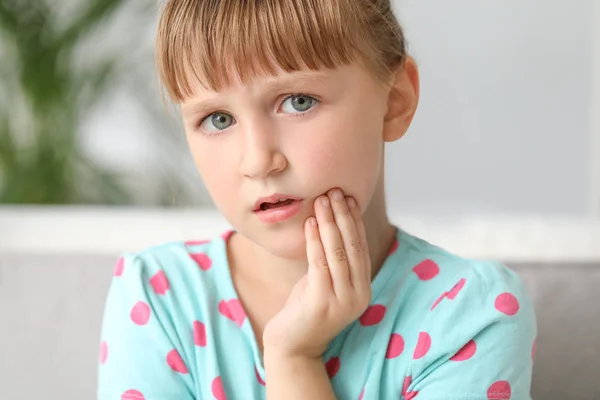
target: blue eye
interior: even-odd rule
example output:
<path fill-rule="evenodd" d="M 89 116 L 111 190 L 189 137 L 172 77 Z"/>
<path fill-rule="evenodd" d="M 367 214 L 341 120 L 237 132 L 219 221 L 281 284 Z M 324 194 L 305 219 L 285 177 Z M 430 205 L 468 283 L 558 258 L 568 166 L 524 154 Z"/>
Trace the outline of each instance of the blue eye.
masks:
<path fill-rule="evenodd" d="M 200 127 L 206 131 L 206 132 L 213 133 L 221 131 L 227 128 L 232 125 L 234 120 L 231 115 L 223 112 L 216 112 L 206 117 L 206 118 L 200 122 Z"/>
<path fill-rule="evenodd" d="M 318 101 L 318 100 L 310 96 L 304 95 L 292 95 L 285 99 L 285 100 L 282 104 L 282 109 L 284 112 L 292 114 L 305 112 L 312 108 Z M 285 108 L 288 103 L 291 108 Z"/>
<path fill-rule="evenodd" d="M 218 134 L 225 130 L 235 123 L 235 120 L 233 116 L 227 113 L 218 111 L 209 115 L 199 122 L 198 127 L 209 134 Z M 309 95 L 296 94 L 287 97 L 284 101 L 281 106 L 282 111 L 289 114 L 301 114 L 307 112 L 320 101 Z"/>

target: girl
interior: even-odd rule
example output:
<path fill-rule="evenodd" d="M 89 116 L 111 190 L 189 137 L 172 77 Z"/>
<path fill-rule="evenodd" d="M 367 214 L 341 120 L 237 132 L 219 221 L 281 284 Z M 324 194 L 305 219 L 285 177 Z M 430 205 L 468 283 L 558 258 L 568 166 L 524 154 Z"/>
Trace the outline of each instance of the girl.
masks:
<path fill-rule="evenodd" d="M 404 36 L 387 0 L 168 0 L 162 12 L 157 39 L 157 57 L 160 76 L 171 98 L 180 105 L 189 147 L 199 172 L 216 205 L 234 230 L 208 241 L 164 244 L 124 255 L 117 263 L 106 305 L 102 335 L 99 374 L 99 399 L 131 400 L 376 399 L 458 400 L 529 399 L 536 330 L 533 308 L 517 275 L 498 262 L 463 259 L 393 226 L 387 218 L 384 190 L 384 143 L 401 139 L 411 124 L 419 98 L 419 73 L 415 62 L 406 52 Z"/>

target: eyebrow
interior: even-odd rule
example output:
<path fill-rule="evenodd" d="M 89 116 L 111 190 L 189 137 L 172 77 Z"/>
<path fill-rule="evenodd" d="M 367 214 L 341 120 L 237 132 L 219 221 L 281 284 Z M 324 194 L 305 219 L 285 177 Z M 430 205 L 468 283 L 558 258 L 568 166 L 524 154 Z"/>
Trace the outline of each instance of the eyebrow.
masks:
<path fill-rule="evenodd" d="M 308 72 L 301 72 L 292 74 L 288 76 L 268 78 L 266 82 L 261 84 L 259 90 L 263 93 L 268 93 L 290 91 L 297 91 L 298 88 L 304 86 L 313 86 L 322 87 L 330 81 L 330 77 L 325 73 L 317 71 L 312 71 Z M 215 96 L 214 97 L 189 103 L 182 106 L 181 111 L 184 116 L 191 116 L 199 113 L 205 110 L 218 108 L 224 103 Z"/>

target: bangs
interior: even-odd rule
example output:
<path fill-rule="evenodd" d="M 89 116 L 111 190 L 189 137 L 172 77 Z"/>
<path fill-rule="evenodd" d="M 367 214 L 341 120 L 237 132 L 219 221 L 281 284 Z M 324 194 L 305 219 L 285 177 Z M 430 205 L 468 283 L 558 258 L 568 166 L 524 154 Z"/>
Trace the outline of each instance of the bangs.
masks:
<path fill-rule="evenodd" d="M 290 72 L 304 69 L 334 68 L 360 60 L 368 60 L 367 54 L 373 51 L 369 38 L 370 32 L 362 15 L 364 11 L 356 5 L 356 1 L 336 0 L 168 0 L 163 11 L 159 25 L 156 49 L 157 65 L 161 80 L 173 101 L 180 102 L 192 95 L 195 87 L 199 85 L 208 90 L 219 91 L 231 85 L 233 79 L 238 79 L 242 82 L 257 75 L 274 75 L 280 70 Z"/>

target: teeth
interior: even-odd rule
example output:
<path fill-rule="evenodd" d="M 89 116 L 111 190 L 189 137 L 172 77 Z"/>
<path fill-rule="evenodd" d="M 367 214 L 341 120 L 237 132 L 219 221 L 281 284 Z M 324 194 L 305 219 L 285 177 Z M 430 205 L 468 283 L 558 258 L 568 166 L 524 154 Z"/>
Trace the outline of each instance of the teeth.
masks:
<path fill-rule="evenodd" d="M 270 208 L 269 205 L 273 205 L 284 202 L 287 202 L 291 200 L 293 201 L 293 199 L 285 198 L 279 198 L 279 199 L 272 202 L 265 202 L 261 204 L 259 208 L 262 210 L 264 210 L 268 208 Z"/>
<path fill-rule="evenodd" d="M 261 204 L 259 208 L 264 210 L 270 204 L 276 204 L 289 201 L 293 199 L 285 198 L 279 198 L 279 199 L 272 202 L 265 202 Z"/>

